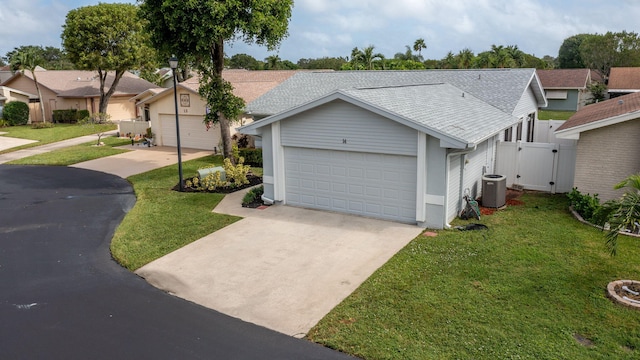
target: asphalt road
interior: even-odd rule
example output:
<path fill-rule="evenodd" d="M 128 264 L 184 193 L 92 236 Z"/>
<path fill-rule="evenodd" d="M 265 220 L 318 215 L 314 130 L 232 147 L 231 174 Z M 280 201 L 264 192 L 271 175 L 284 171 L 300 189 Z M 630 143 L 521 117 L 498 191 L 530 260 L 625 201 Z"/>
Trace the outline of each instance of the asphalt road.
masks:
<path fill-rule="evenodd" d="M 0 359 L 353 359 L 348 356 L 306 341 L 293 338 L 225 315 L 167 294 L 151 286 L 134 274 L 122 268 L 110 258 L 109 244 L 116 226 L 136 201 L 131 186 L 121 178 L 87 170 L 63 167 L 30 167 L 0 165 Z"/>

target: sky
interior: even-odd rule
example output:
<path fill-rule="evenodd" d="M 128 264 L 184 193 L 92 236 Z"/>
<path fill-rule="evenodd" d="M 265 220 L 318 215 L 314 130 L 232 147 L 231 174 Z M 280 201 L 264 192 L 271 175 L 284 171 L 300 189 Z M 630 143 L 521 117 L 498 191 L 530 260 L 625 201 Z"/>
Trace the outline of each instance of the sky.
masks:
<path fill-rule="evenodd" d="M 261 60 L 276 54 L 282 59 L 296 62 L 301 58 L 348 57 L 354 47 L 363 48 L 371 45 L 375 46 L 375 51 L 391 59 L 397 52 L 405 52 L 407 44 L 412 47 L 416 39 L 423 38 L 427 46 L 421 55 L 426 59 L 443 59 L 450 51 L 455 54 L 468 47 L 476 54 L 490 49 L 492 45 L 516 45 L 524 52 L 540 57 L 547 55 L 557 57 L 559 48 L 565 38 L 582 33 L 598 33 L 626 31 L 640 33 L 640 1 L 632 0 L 600 1 L 586 0 L 318 0 L 295 0 L 289 27 L 289 35 L 275 51 L 269 51 L 264 47 L 242 43 L 227 44 L 225 52 L 228 57 L 242 52 Z M 113 1 L 107 0 L 36 0 L 18 1 L 0 0 L 0 57 L 17 47 L 29 44 L 62 48 L 60 36 L 67 12 L 78 7 Z M 115 2 L 137 3 L 135 0 L 120 0 Z"/>

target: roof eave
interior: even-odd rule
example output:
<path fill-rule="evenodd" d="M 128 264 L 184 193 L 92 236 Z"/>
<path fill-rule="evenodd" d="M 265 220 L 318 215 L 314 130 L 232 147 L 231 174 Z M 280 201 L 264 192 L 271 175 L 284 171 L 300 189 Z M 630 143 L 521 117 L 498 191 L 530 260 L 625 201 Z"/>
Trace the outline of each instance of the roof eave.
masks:
<path fill-rule="evenodd" d="M 558 138 L 564 139 L 577 140 L 580 138 L 580 133 L 608 126 L 635 119 L 640 118 L 640 109 L 632 112 L 607 118 L 601 120 L 595 121 L 585 124 L 563 129 L 556 130 L 555 135 Z"/>

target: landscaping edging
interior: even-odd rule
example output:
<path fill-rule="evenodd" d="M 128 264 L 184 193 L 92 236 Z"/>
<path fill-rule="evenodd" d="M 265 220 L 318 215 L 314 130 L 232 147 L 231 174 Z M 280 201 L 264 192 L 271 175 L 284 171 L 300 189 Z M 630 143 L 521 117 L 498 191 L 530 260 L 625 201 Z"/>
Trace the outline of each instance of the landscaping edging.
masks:
<path fill-rule="evenodd" d="M 603 231 L 607 231 L 607 229 L 606 229 L 601 226 L 591 223 L 590 222 L 585 220 L 582 216 L 575 211 L 571 205 L 569 209 L 572 214 L 576 219 L 582 223 L 599 229 Z M 640 234 L 635 234 L 623 232 L 619 231 L 618 234 L 633 237 L 640 238 Z"/>
<path fill-rule="evenodd" d="M 616 287 L 621 288 L 624 286 L 635 285 L 640 285 L 640 281 L 630 280 L 618 280 L 609 283 L 607 287 L 607 296 L 614 301 L 622 305 L 640 310 L 640 301 L 634 300 L 620 296 L 616 291 Z"/>

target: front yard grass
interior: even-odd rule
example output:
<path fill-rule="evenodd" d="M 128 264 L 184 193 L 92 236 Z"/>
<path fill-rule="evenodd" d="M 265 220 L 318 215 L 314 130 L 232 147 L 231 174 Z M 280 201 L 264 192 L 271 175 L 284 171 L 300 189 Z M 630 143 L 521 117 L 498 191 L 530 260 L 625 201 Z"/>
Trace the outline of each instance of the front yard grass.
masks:
<path fill-rule="evenodd" d="M 575 115 L 575 111 L 562 111 L 544 110 L 540 110 L 538 114 L 539 121 L 540 120 L 568 120 L 574 113 Z"/>
<path fill-rule="evenodd" d="M 34 129 L 29 125 L 15 126 L 0 128 L 0 132 L 7 132 L 4 136 L 33 140 L 37 140 L 37 142 L 1 151 L 0 154 L 41 145 L 47 144 L 59 141 L 92 134 L 101 131 L 108 131 L 117 129 L 117 125 L 113 124 L 107 124 L 92 126 L 86 126 L 75 124 L 55 124 L 53 128 Z"/>
<path fill-rule="evenodd" d="M 105 146 L 95 146 L 97 142 L 97 136 L 95 141 L 83 144 L 60 149 L 49 152 L 11 161 L 7 164 L 22 165 L 50 165 L 65 166 L 75 164 L 86 161 L 126 152 L 129 150 L 117 149 L 116 147 L 130 144 L 130 140 L 109 136 L 101 139 Z"/>
<path fill-rule="evenodd" d="M 213 213 L 212 211 L 223 198 L 224 194 L 208 193 L 192 193 L 172 191 L 171 188 L 178 183 L 178 166 L 173 165 L 127 178 L 133 185 L 137 198 L 136 204 L 128 213 L 116 231 L 111 244 L 112 255 L 121 265 L 133 271 L 148 263 L 237 221 L 240 217 Z M 183 173 L 185 178 L 193 175 L 199 168 L 222 165 L 222 156 L 209 156 L 202 158 L 183 162 Z"/>
<path fill-rule="evenodd" d="M 640 359 L 640 311 L 623 307 L 612 302 L 605 295 L 606 286 L 612 279 L 640 279 L 640 255 L 637 238 L 621 237 L 618 257 L 610 257 L 605 247 L 602 232 L 577 221 L 567 211 L 568 202 L 565 195 L 525 194 L 522 198 L 526 205 L 511 207 L 481 219 L 490 229 L 464 232 L 456 230 L 438 231 L 438 237 L 419 236 L 381 268 L 313 328 L 306 337 L 312 341 L 367 359 Z"/>

